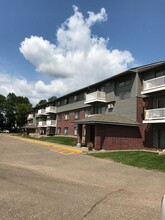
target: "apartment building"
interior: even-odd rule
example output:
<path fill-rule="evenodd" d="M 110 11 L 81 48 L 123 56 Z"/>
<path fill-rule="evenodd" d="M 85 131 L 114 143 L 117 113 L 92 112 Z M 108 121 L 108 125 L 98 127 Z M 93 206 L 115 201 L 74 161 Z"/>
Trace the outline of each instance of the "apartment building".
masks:
<path fill-rule="evenodd" d="M 31 125 L 27 124 L 27 129 L 28 133 L 31 132 L 30 127 L 37 132 L 41 134 L 52 135 L 70 135 L 78 136 L 80 141 L 84 141 L 86 145 L 90 142 L 94 143 L 94 148 L 98 150 L 103 149 L 107 150 L 112 149 L 136 149 L 146 147 L 165 148 L 165 75 L 165 61 L 155 63 L 133 68 L 99 82 L 75 91 L 58 98 L 54 102 L 49 102 L 44 105 L 34 108 L 32 113 L 28 115 L 28 121 Z"/>

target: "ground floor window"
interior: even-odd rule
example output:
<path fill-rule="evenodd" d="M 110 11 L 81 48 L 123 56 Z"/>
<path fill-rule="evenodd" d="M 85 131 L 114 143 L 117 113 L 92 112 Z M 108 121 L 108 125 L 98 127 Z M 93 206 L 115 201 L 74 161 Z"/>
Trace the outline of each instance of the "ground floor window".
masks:
<path fill-rule="evenodd" d="M 76 126 L 74 129 L 74 135 L 77 136 L 78 132 L 78 130 Z"/>
<path fill-rule="evenodd" d="M 61 133 L 61 127 L 58 127 L 57 130 L 57 134 L 60 135 Z"/>
<path fill-rule="evenodd" d="M 67 135 L 69 131 L 69 129 L 70 128 L 66 127 L 64 129 L 64 135 Z"/>

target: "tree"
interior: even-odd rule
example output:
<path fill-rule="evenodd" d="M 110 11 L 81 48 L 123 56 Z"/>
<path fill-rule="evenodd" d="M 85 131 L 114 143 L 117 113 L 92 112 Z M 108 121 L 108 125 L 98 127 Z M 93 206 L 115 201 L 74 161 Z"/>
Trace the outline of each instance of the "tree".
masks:
<path fill-rule="evenodd" d="M 0 130 L 4 130 L 5 128 L 5 102 L 6 100 L 5 96 L 4 96 L 0 94 Z"/>
<path fill-rule="evenodd" d="M 40 100 L 38 104 L 36 104 L 36 107 L 47 103 L 47 100 L 45 99 L 41 99 L 43 100 Z"/>
<path fill-rule="evenodd" d="M 6 125 L 6 129 L 11 130 L 15 129 L 17 127 L 22 127 L 26 123 L 28 112 L 32 109 L 32 105 L 27 97 L 17 96 L 13 93 L 9 93 L 7 96 L 5 103 L 5 111 Z"/>
<path fill-rule="evenodd" d="M 13 93 L 9 93 L 7 96 L 5 104 L 5 109 L 6 125 L 6 129 L 11 130 L 15 127 L 16 117 L 15 118 L 16 108 L 16 100 L 17 98 L 15 94 Z"/>
<path fill-rule="evenodd" d="M 31 110 L 31 106 L 24 103 L 21 104 L 20 102 L 18 105 L 17 103 L 16 110 L 16 122 L 18 127 L 21 127 L 26 124 L 28 112 Z"/>
<path fill-rule="evenodd" d="M 49 102 L 52 101 L 56 100 L 58 98 L 55 96 L 53 96 L 49 98 L 48 99 Z"/>

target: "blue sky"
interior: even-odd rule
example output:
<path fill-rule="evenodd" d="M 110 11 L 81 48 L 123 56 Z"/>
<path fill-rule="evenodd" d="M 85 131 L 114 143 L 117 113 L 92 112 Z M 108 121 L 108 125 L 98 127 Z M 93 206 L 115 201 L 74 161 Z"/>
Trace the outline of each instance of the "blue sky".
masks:
<path fill-rule="evenodd" d="M 27 96 L 34 105 L 42 98 L 48 98 L 54 95 L 59 96 L 76 89 L 105 78 L 122 71 L 130 67 L 164 60 L 165 54 L 165 30 L 164 26 L 165 20 L 165 1 L 163 0 L 96 0 L 80 0 L 74 1 L 70 0 L 66 1 L 62 0 L 0 0 L 0 94 L 6 95 L 10 92 L 14 92 L 18 95 Z M 88 83 L 86 79 L 89 75 Z M 96 59 L 92 58 L 96 55 Z"/>

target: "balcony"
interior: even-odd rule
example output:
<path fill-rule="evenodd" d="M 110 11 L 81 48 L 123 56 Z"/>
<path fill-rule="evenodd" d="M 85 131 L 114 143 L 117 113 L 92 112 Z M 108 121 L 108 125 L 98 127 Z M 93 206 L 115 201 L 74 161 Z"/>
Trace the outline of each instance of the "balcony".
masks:
<path fill-rule="evenodd" d="M 46 127 L 46 121 L 39 121 L 38 123 L 38 127 Z"/>
<path fill-rule="evenodd" d="M 46 107 L 45 112 L 47 114 L 52 113 L 56 113 L 56 107 L 54 106 L 48 106 L 50 107 Z"/>
<path fill-rule="evenodd" d="M 159 109 L 155 109 L 145 110 L 145 121 L 144 119 L 143 123 L 165 123 L 165 108 L 157 108 Z"/>
<path fill-rule="evenodd" d="M 49 127 L 56 127 L 57 123 L 57 121 L 55 120 L 47 120 L 46 122 L 46 126 Z"/>
<path fill-rule="evenodd" d="M 27 118 L 27 120 L 32 120 L 33 118 L 33 114 L 29 114 Z"/>
<path fill-rule="evenodd" d="M 165 90 L 165 76 L 160 76 L 162 77 L 158 77 L 150 80 L 143 81 L 143 89 L 141 93 L 142 94 L 147 94 L 153 92 L 164 90 Z"/>
<path fill-rule="evenodd" d="M 42 109 L 38 110 L 38 112 L 36 116 L 39 117 L 45 115 L 46 115 L 45 109 Z"/>
<path fill-rule="evenodd" d="M 86 95 L 86 98 L 84 104 L 87 104 L 95 102 L 104 102 L 105 104 L 106 100 L 106 93 L 101 91 L 95 91 L 97 92 L 93 92 Z"/>

